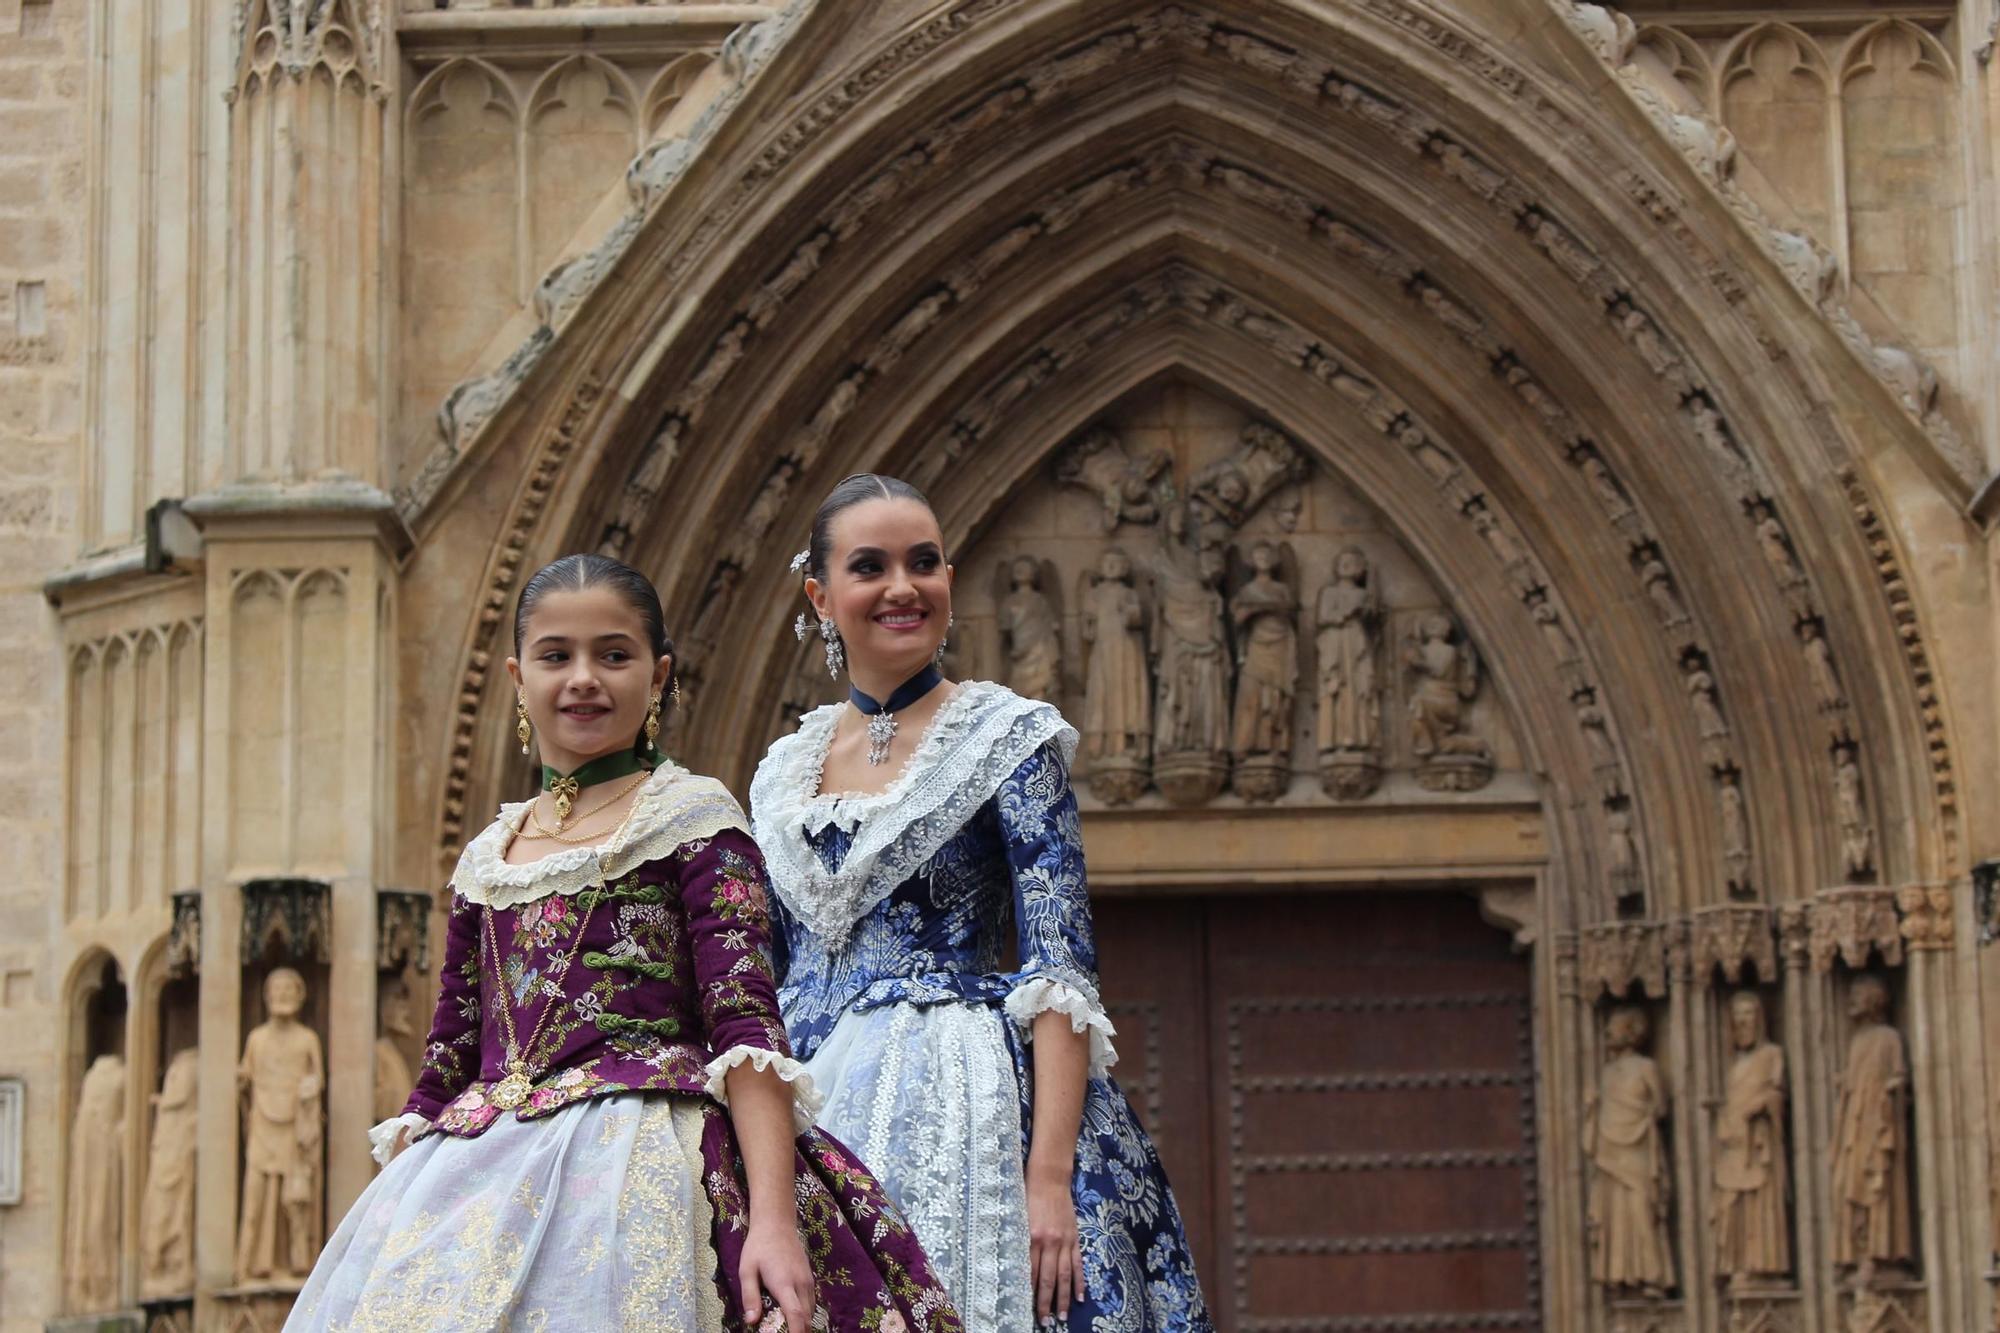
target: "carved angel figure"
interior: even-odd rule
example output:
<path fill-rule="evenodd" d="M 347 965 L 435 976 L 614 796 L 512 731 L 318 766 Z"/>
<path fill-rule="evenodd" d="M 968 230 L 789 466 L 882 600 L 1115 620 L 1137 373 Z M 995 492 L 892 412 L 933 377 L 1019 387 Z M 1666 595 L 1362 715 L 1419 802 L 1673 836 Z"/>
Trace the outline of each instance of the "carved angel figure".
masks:
<path fill-rule="evenodd" d="M 1097 493 L 1103 505 L 1104 532 L 1114 532 L 1121 522 L 1150 523 L 1158 520 L 1159 510 L 1153 495 L 1154 481 L 1172 460 L 1164 449 L 1152 449 L 1135 459 L 1126 453 L 1118 436 L 1108 429 L 1098 428 L 1081 437 L 1059 460 L 1056 474 L 1059 481 Z"/>
<path fill-rule="evenodd" d="M 1469 644 L 1456 639 L 1453 620 L 1442 612 L 1425 615 L 1404 651 L 1405 668 L 1415 678 L 1409 704 L 1412 751 L 1420 758 L 1452 754 L 1490 757 L 1490 748 L 1485 740 L 1463 732 L 1464 705 L 1476 695 L 1479 682 L 1479 663 Z"/>
<path fill-rule="evenodd" d="M 1334 581 L 1320 591 L 1316 607 L 1318 656 L 1320 669 L 1317 741 L 1320 752 L 1373 750 L 1380 744 L 1380 688 L 1376 664 L 1383 609 L 1365 554 L 1350 546 L 1335 556 Z"/>
<path fill-rule="evenodd" d="M 1855 1272 L 1858 1285 L 1867 1286 L 1880 1268 L 1901 1271 L 1912 1257 L 1907 1120 L 1910 1073 L 1900 1032 L 1888 1023 L 1889 995 L 1886 985 L 1876 976 L 1857 976 L 1849 991 L 1849 1012 L 1855 1026 L 1839 1081 L 1832 1170 L 1836 1263 Z"/>
<path fill-rule="evenodd" d="M 1172 754 L 1226 754 L 1228 738 L 1228 666 L 1223 627 L 1223 601 L 1212 584 L 1200 553 L 1185 542 L 1186 524 L 1182 509 L 1169 510 L 1169 530 L 1158 565 L 1159 618 L 1155 752 L 1156 760 Z"/>
<path fill-rule="evenodd" d="M 996 618 L 1007 666 L 1006 684 L 1021 696 L 1054 702 L 1061 682 L 1061 637 L 1057 613 L 1042 589 L 1041 563 L 1026 554 L 1013 559 L 1006 568 L 1010 587 L 998 600 Z"/>
<path fill-rule="evenodd" d="M 1670 1206 L 1669 1157 L 1664 1145 L 1664 1124 L 1671 1106 L 1658 1064 L 1643 1051 L 1649 1029 L 1645 1011 L 1630 1006 L 1614 1009 L 1606 1020 L 1605 1037 L 1608 1055 L 1597 1093 L 1588 1099 L 1585 1150 L 1591 1166 L 1587 1229 L 1592 1280 L 1608 1290 L 1660 1295 L 1675 1285 L 1675 1270 L 1668 1230 Z"/>
<path fill-rule="evenodd" d="M 1737 1284 L 1784 1276 L 1792 1265 L 1787 1217 L 1786 1080 L 1784 1051 L 1766 1037 L 1764 1006 L 1755 992 L 1740 991 L 1729 1002 L 1730 1037 L 1736 1053 L 1728 1070 L 1725 1096 L 1716 1119 L 1714 1226 L 1718 1271 Z"/>
<path fill-rule="evenodd" d="M 318 1035 L 298 1020 L 307 992 L 298 972 L 282 967 L 271 971 L 264 986 L 267 1020 L 249 1033 L 237 1071 L 246 1131 L 242 1208 L 237 1243 L 238 1281 L 293 1278 L 302 1280 L 309 1274 L 322 1241 L 321 1174 L 323 1055 Z"/>

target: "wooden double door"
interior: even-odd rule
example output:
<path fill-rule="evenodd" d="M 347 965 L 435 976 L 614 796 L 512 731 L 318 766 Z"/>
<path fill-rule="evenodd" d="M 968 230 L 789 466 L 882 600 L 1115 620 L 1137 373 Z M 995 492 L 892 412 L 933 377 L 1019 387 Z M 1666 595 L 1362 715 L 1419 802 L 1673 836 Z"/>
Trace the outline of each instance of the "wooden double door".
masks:
<path fill-rule="evenodd" d="M 1188 1224 L 1206 1295 L 1222 1329 L 1235 1333 L 1478 1333 L 1539 1328 L 1534 1068 L 1529 968 L 1465 895 L 1450 893 L 1327 893 L 1197 898 L 1158 896 L 1101 897 L 1095 903 L 1105 996 L 1119 1034 L 1117 1076 L 1157 1142 Z"/>

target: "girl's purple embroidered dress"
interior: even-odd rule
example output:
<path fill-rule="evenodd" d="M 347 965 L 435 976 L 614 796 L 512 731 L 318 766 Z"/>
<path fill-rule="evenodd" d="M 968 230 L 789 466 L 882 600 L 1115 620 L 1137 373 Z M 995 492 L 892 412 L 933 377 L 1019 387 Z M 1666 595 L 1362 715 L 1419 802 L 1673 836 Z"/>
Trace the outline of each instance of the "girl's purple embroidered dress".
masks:
<path fill-rule="evenodd" d="M 466 848 L 455 874 L 439 1000 L 418 1083 L 401 1120 L 422 1133 L 367 1189 L 330 1241 L 298 1301 L 288 1328 L 428 1330 L 491 1328 L 733 1330 L 745 1328 L 738 1274 L 749 1199 L 725 1102 L 725 1073 L 742 1062 L 777 1070 L 796 1092 L 799 1221 L 819 1288 L 815 1330 L 962 1330 L 914 1235 L 868 1171 L 837 1141 L 810 1127 L 819 1099 L 785 1041 L 769 964 L 763 864 L 737 803 L 719 783 L 664 764 L 642 784 L 631 818 L 611 840 L 514 867 L 502 859 L 528 808 L 512 804 Z"/>

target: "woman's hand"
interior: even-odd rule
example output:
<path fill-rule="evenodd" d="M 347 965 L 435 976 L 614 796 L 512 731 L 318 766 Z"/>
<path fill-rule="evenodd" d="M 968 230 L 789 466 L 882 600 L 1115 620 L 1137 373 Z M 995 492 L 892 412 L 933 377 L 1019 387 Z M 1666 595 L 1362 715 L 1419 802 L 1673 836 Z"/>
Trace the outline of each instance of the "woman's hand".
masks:
<path fill-rule="evenodd" d="M 752 1220 L 738 1269 L 745 1306 L 746 1323 L 753 1328 L 790 1333 L 809 1333 L 816 1302 L 816 1288 L 811 1268 L 796 1225 Z M 766 1295 L 776 1302 L 777 1310 L 767 1319 L 762 1313 Z"/>
<path fill-rule="evenodd" d="M 1027 1182 L 1028 1219 L 1031 1248 L 1031 1270 L 1038 1320 L 1053 1316 L 1067 1320 L 1072 1300 L 1082 1300 L 1086 1295 L 1078 1222 L 1071 1191 L 1070 1173 L 1033 1170 L 1032 1165 Z"/>

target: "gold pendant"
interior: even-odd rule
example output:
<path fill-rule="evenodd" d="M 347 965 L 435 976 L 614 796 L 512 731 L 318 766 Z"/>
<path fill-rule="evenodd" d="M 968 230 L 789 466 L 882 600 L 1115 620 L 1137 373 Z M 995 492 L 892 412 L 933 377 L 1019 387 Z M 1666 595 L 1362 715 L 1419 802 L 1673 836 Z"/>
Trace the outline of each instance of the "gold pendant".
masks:
<path fill-rule="evenodd" d="M 570 815 L 574 799 L 580 790 L 577 780 L 573 776 L 557 779 L 549 788 L 553 797 L 559 830 Z"/>
<path fill-rule="evenodd" d="M 517 1060 L 511 1062 L 506 1076 L 489 1090 L 488 1101 L 503 1110 L 513 1110 L 525 1102 L 532 1091 L 532 1081 L 523 1063 Z"/>

